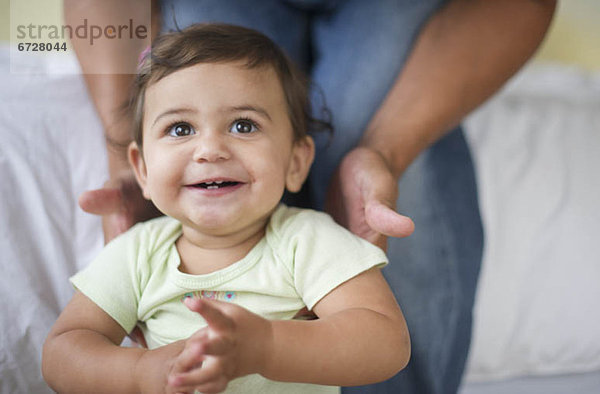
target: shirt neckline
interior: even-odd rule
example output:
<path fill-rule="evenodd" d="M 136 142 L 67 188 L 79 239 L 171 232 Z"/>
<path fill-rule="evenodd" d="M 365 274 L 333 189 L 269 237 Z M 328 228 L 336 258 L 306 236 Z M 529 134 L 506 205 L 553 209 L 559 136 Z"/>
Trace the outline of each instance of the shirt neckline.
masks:
<path fill-rule="evenodd" d="M 185 288 L 205 288 L 214 287 L 231 280 L 241 275 L 254 266 L 259 261 L 264 249 L 266 245 L 266 236 L 263 236 L 259 242 L 241 259 L 224 268 L 205 274 L 195 275 L 182 272 L 178 268 L 181 263 L 180 256 L 174 241 L 170 247 L 168 261 L 168 268 L 171 279 L 177 286 Z"/>

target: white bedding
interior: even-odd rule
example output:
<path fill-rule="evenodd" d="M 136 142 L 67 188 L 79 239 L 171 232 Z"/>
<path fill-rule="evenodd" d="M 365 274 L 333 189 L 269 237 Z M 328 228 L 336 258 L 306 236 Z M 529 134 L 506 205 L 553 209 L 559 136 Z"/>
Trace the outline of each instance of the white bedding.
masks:
<path fill-rule="evenodd" d="M 77 209 L 77 196 L 84 190 L 101 186 L 105 177 L 106 160 L 102 147 L 102 133 L 93 108 L 88 100 L 82 79 L 75 75 L 55 77 L 9 74 L 8 69 L 8 51 L 0 51 L 0 191 L 0 317 L 0 393 L 40 393 L 51 392 L 42 380 L 40 369 L 41 347 L 49 328 L 73 293 L 66 279 L 102 248 L 100 220 Z"/>
<path fill-rule="evenodd" d="M 600 370 L 600 209 L 600 75 L 556 66 L 535 66 L 524 70 L 501 93 L 471 116 L 466 123 L 470 143 L 475 157 L 485 235 L 484 257 L 475 309 L 475 323 L 467 380 L 476 381 L 531 375 L 560 374 Z"/>
<path fill-rule="evenodd" d="M 499 96 L 469 120 L 469 136 L 476 158 L 487 244 L 476 310 L 474 341 L 468 374 L 470 380 L 541 373 L 566 372 L 600 369 L 600 310 L 596 305 L 600 295 L 599 202 L 600 134 L 598 80 L 582 80 L 582 74 L 564 74 L 563 70 L 550 70 L 546 75 L 553 84 L 557 75 L 566 75 L 561 83 L 578 87 L 567 94 L 560 88 L 552 93 L 525 82 Z M 39 369 L 41 346 L 49 328 L 73 292 L 66 279 L 98 252 L 102 244 L 99 219 L 77 209 L 76 198 L 83 190 L 99 187 L 106 177 L 101 128 L 78 75 L 50 76 L 13 75 L 8 72 L 8 51 L 2 47 L 0 54 L 0 252 L 2 258 L 0 266 L 0 393 L 39 393 L 50 392 L 43 382 Z M 46 63 L 36 63 L 42 70 L 48 67 Z"/>

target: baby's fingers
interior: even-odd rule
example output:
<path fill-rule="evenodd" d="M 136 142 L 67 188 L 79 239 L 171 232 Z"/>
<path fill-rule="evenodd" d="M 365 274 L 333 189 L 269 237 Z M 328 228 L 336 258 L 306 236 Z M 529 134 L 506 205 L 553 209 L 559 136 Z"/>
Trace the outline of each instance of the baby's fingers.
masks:
<path fill-rule="evenodd" d="M 176 359 L 171 370 L 171 374 L 186 372 L 190 370 L 201 366 L 205 355 L 204 351 L 205 345 L 208 336 L 207 331 L 203 330 L 194 334 L 193 338 L 189 339 L 184 349 Z"/>
<path fill-rule="evenodd" d="M 232 319 L 221 311 L 218 306 L 219 305 L 218 301 L 210 301 L 198 298 L 190 298 L 192 297 L 184 299 L 185 305 L 191 310 L 200 314 L 205 320 L 211 329 L 217 332 L 223 332 L 230 331 L 233 327 L 233 323 Z"/>
<path fill-rule="evenodd" d="M 230 379 L 229 371 L 225 370 L 224 363 L 219 358 L 209 358 L 201 367 L 185 373 L 173 374 L 169 375 L 169 385 L 178 391 L 185 392 L 196 390 L 205 394 L 212 393 L 218 393 L 224 391 Z"/>

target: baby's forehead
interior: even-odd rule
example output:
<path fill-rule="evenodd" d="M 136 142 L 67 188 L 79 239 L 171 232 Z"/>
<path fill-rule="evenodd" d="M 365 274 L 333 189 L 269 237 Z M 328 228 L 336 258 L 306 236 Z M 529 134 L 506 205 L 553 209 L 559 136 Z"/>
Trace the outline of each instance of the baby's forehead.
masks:
<path fill-rule="evenodd" d="M 221 85 L 223 88 L 264 89 L 264 93 L 284 93 L 284 88 L 280 77 L 274 66 L 270 64 L 263 64 L 255 66 L 249 66 L 246 60 L 238 60 L 240 61 L 216 62 L 206 62 L 198 63 L 177 69 L 159 76 L 157 80 L 151 82 L 147 88 L 145 93 L 166 88 L 171 90 L 175 84 L 182 88 L 191 85 L 195 87 L 206 86 L 217 88 Z"/>
<path fill-rule="evenodd" d="M 272 117 L 288 116 L 287 103 L 282 84 L 274 68 L 270 66 L 248 67 L 246 63 L 242 61 L 236 62 L 200 63 L 180 69 L 167 75 L 148 87 L 145 93 L 144 113 L 151 118 L 155 117 L 167 107 L 194 107 L 198 110 L 213 112 L 223 108 L 257 106 L 265 108 Z"/>

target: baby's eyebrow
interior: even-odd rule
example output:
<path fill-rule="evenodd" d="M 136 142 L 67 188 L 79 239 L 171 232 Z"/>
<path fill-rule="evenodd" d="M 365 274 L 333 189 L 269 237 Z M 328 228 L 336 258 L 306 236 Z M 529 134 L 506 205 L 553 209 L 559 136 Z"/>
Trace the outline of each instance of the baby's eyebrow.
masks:
<path fill-rule="evenodd" d="M 156 117 L 152 125 L 153 126 L 162 118 L 169 115 L 176 114 L 191 113 L 195 113 L 196 111 L 195 109 L 189 108 L 173 108 L 175 109 L 170 109 L 161 113 L 161 114 Z"/>
<path fill-rule="evenodd" d="M 252 111 L 260 114 L 267 118 L 270 122 L 272 120 L 268 112 L 263 108 L 259 106 L 247 105 L 243 105 L 239 106 L 234 106 L 227 109 L 232 112 L 241 111 Z"/>

